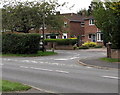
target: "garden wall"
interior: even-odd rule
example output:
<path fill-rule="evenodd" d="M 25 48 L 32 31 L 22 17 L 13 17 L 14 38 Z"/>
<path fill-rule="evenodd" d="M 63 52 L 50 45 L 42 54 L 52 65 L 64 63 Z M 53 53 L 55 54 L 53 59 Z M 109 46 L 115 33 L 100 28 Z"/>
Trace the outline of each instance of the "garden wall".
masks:
<path fill-rule="evenodd" d="M 113 58 L 120 59 L 120 49 L 111 49 L 111 58 Z"/>

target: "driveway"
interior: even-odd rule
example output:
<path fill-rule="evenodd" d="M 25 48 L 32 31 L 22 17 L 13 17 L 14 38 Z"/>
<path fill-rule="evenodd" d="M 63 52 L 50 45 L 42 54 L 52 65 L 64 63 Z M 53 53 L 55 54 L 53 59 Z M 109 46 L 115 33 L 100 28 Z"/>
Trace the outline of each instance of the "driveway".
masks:
<path fill-rule="evenodd" d="M 96 58 L 105 57 L 106 55 L 106 50 L 104 49 L 91 49 L 89 50 L 57 50 L 54 52 L 58 52 L 58 55 L 49 56 L 39 57 L 3 57 L 2 60 L 2 75 L 3 79 L 7 79 L 9 80 L 21 82 L 35 87 L 39 89 L 43 90 L 47 92 L 62 93 L 118 93 L 118 71 L 116 70 L 108 70 L 100 69 L 89 67 L 82 66 L 78 64 L 78 60 L 85 59 L 92 59 Z"/>

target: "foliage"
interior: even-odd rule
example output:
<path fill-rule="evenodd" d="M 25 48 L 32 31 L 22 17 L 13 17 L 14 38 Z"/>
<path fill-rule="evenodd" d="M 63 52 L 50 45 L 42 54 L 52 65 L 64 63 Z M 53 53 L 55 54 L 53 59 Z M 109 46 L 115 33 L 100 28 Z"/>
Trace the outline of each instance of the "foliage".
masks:
<path fill-rule="evenodd" d="M 116 2 L 111 2 L 108 0 L 110 2 L 92 2 L 92 6 L 91 6 L 93 10 L 92 10 L 94 18 L 95 18 L 96 22 L 96 26 L 103 32 L 104 40 L 106 42 L 111 42 L 112 44 L 112 48 L 115 48 L 120 49 L 120 38 L 119 40 L 120 34 L 120 23 L 119 25 L 120 21 L 120 9 L 119 11 L 120 7 L 120 1 Z"/>
<path fill-rule="evenodd" d="M 74 45 L 76 43 L 77 39 L 45 39 L 44 41 L 46 42 L 44 43 L 53 42 L 57 43 L 57 45 Z"/>
<path fill-rule="evenodd" d="M 102 48 L 102 46 L 101 45 L 98 45 L 94 46 L 94 48 Z"/>
<path fill-rule="evenodd" d="M 3 25 L 3 29 L 8 30 L 22 32 L 28 33 L 30 29 L 39 29 L 43 27 L 44 27 L 43 24 L 43 20 L 45 24 L 45 27 L 46 27 L 56 30 L 60 30 L 61 32 L 61 28 L 63 24 L 62 18 L 58 15 L 56 15 L 56 11 L 55 10 L 58 5 L 60 6 L 59 4 L 54 1 L 52 2 L 18 2 L 14 4 L 12 4 L 4 5 L 2 9 L 2 14 L 3 20 L 2 18 Z"/>
<path fill-rule="evenodd" d="M 20 84 L 22 83 L 8 81 L 6 80 L 2 80 L 2 89 L 0 89 L 1 90 L 6 92 L 10 91 L 8 92 L 13 91 L 21 91 L 30 89 L 31 87 L 26 85 Z"/>
<path fill-rule="evenodd" d="M 87 46 L 80 46 L 79 49 L 89 49 L 89 47 Z"/>
<path fill-rule="evenodd" d="M 77 14 L 83 16 L 88 16 L 89 15 L 88 10 L 84 9 L 82 9 L 78 11 Z"/>
<path fill-rule="evenodd" d="M 89 41 L 85 42 L 86 43 L 82 44 L 82 46 L 93 47 L 97 45 L 97 43 L 93 42 L 87 42 Z"/>
<path fill-rule="evenodd" d="M 38 49 L 39 51 L 39 46 L 40 36 L 37 34 L 23 34 L 25 33 L 21 34 L 9 33 L 3 33 L 2 38 L 2 53 L 6 53 L 4 54 L 8 53 L 19 54 L 30 54 L 37 53 Z"/>
<path fill-rule="evenodd" d="M 101 58 L 99 59 L 105 61 L 110 62 L 120 62 L 120 59 L 108 58 Z"/>
<path fill-rule="evenodd" d="M 31 57 L 44 56 L 54 55 L 58 53 L 49 51 L 41 52 L 43 51 L 39 51 L 35 54 L 4 54 L 0 55 L 1 56 L 12 56 L 25 57 Z"/>

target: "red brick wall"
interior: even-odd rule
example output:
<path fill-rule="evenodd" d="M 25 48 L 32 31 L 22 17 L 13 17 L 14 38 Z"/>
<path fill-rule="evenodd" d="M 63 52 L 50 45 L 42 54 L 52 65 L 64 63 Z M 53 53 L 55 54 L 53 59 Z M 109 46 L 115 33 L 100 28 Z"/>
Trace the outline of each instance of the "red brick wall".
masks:
<path fill-rule="evenodd" d="M 80 35 L 83 35 L 84 31 L 84 29 L 85 28 L 81 27 L 81 23 L 79 22 L 71 22 L 70 25 L 70 31 L 71 29 L 70 35 L 75 35 L 76 37 Z"/>
<path fill-rule="evenodd" d="M 84 36 L 84 41 L 90 41 L 92 40 L 88 39 L 88 35 L 94 33 L 96 33 L 98 31 L 96 26 L 94 25 L 89 25 L 89 20 L 85 20 L 84 30 L 85 32 L 84 31 L 85 38 Z"/>

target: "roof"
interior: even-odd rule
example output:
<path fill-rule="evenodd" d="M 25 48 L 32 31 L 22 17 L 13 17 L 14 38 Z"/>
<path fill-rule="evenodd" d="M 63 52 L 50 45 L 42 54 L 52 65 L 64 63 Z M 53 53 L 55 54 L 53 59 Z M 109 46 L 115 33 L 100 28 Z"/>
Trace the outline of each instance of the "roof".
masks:
<path fill-rule="evenodd" d="M 75 14 L 66 14 L 68 15 L 64 14 L 66 15 L 62 14 L 65 18 L 66 18 L 71 22 L 83 22 L 84 20 L 84 16 L 82 16 Z"/>
<path fill-rule="evenodd" d="M 84 20 L 94 19 L 94 17 L 92 16 L 87 16 L 89 17 L 85 17 Z"/>
<path fill-rule="evenodd" d="M 71 22 L 84 22 L 84 20 L 87 20 L 95 18 L 92 16 L 83 16 L 73 13 L 67 13 L 65 14 L 60 14 L 63 16 Z"/>

